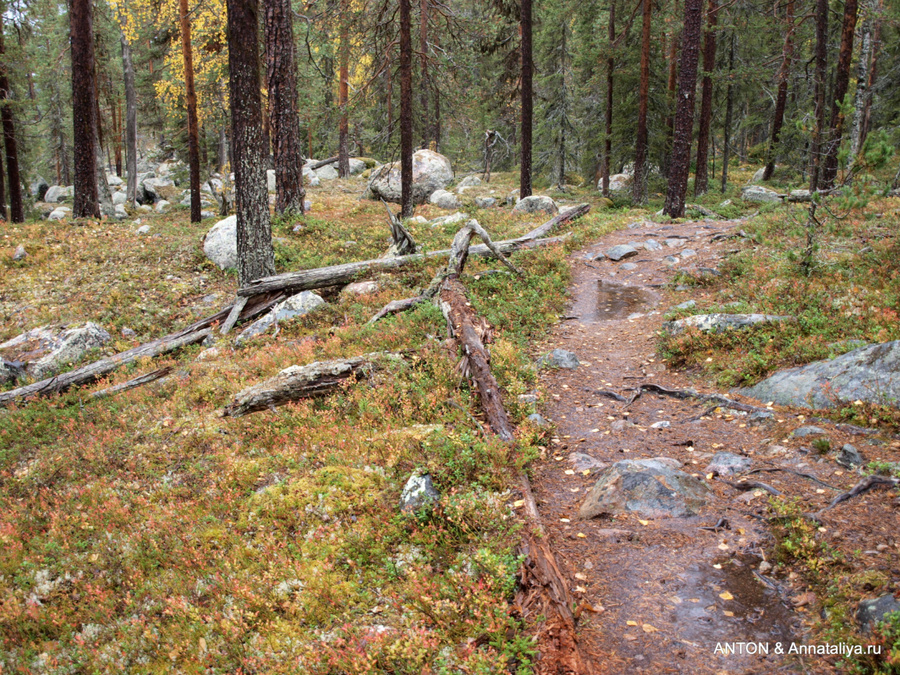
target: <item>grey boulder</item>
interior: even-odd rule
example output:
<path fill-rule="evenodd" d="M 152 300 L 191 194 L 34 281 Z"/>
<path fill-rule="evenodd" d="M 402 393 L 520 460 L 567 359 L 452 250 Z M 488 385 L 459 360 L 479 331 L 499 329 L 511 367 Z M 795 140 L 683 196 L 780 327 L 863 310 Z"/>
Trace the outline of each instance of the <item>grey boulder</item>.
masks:
<path fill-rule="evenodd" d="M 851 444 L 845 444 L 842 448 L 835 461 L 840 465 L 852 470 L 860 466 L 864 463 L 864 459 L 858 450 Z"/>
<path fill-rule="evenodd" d="M 88 322 L 81 326 L 69 328 L 46 326 L 30 330 L 0 345 L 0 359 L 11 363 L 17 367 L 22 364 L 21 368 L 28 374 L 38 379 L 54 374 L 66 366 L 78 361 L 89 351 L 107 343 L 111 338 L 107 332 L 95 323 Z"/>
<path fill-rule="evenodd" d="M 896 612 L 900 612 L 900 602 L 892 594 L 888 594 L 875 599 L 865 600 L 860 602 L 857 613 L 857 620 L 863 632 L 869 633 L 877 622 L 884 621 L 887 619 L 887 615 Z"/>
<path fill-rule="evenodd" d="M 632 257 L 637 256 L 638 252 L 633 246 L 626 244 L 619 244 L 607 250 L 605 254 L 607 257 L 614 261 L 618 261 Z"/>
<path fill-rule="evenodd" d="M 579 516 L 586 519 L 605 514 L 635 513 L 647 517 L 659 518 L 670 517 L 686 517 L 696 515 L 711 494 L 710 489 L 700 480 L 678 469 L 680 465 L 676 460 L 661 457 L 652 459 L 620 461 L 604 471 L 580 508 Z"/>
<path fill-rule="evenodd" d="M 540 195 L 532 195 L 518 200 L 515 205 L 512 211 L 520 213 L 535 213 L 542 212 L 551 215 L 555 215 L 559 210 L 552 198 Z"/>
<path fill-rule="evenodd" d="M 555 349 L 550 352 L 539 359 L 538 363 L 539 367 L 546 367 L 570 369 L 574 370 L 578 368 L 580 363 L 575 353 L 560 349 Z"/>
<path fill-rule="evenodd" d="M 761 323 L 785 321 L 794 318 L 789 316 L 785 316 L 761 314 L 717 314 L 696 315 L 664 323 L 663 328 L 673 334 L 678 334 L 689 328 L 695 328 L 703 332 L 721 333 L 727 330 L 746 328 Z"/>
<path fill-rule="evenodd" d="M 308 313 L 325 302 L 322 297 L 311 291 L 303 291 L 277 304 L 269 312 L 242 331 L 235 340 L 235 344 L 239 345 L 246 341 L 263 333 L 277 323 L 290 320 Z"/>
<path fill-rule="evenodd" d="M 424 203 L 432 193 L 439 189 L 444 189 L 453 179 L 453 173 L 450 161 L 447 157 L 431 150 L 418 150 L 413 155 L 413 178 L 412 195 L 414 203 Z M 386 201 L 400 203 L 401 191 L 400 162 L 393 162 L 374 169 L 370 176 L 368 186 L 374 199 L 382 198 Z"/>
<path fill-rule="evenodd" d="M 477 208 L 491 208 L 496 206 L 497 202 L 496 198 L 492 197 L 475 197 L 475 204 Z"/>
<path fill-rule="evenodd" d="M 221 269 L 236 268 L 238 263 L 237 254 L 237 220 L 236 215 L 231 215 L 215 224 L 208 232 L 204 238 L 203 249 L 206 256 Z"/>
<path fill-rule="evenodd" d="M 429 198 L 430 203 L 443 209 L 454 210 L 460 208 L 460 202 L 456 195 L 443 189 L 439 189 L 432 193 Z"/>
<path fill-rule="evenodd" d="M 722 476 L 737 475 L 749 471 L 752 463 L 750 458 L 745 457 L 728 452 L 718 452 L 712 458 L 709 465 L 706 467 L 705 472 L 717 474 Z"/>
<path fill-rule="evenodd" d="M 783 196 L 778 193 L 765 187 L 755 185 L 750 185 L 742 189 L 741 196 L 743 200 L 759 203 L 769 203 L 780 202 Z"/>
<path fill-rule="evenodd" d="M 408 513 L 418 511 L 424 507 L 428 507 L 440 500 L 440 495 L 434 486 L 430 474 L 421 474 L 415 473 L 409 478 L 402 491 L 400 501 L 401 511 Z"/>
<path fill-rule="evenodd" d="M 786 405 L 808 406 L 814 408 L 831 408 L 841 403 L 859 401 L 900 407 L 900 379 L 896 376 L 900 368 L 900 340 L 886 343 L 866 346 L 844 354 L 828 361 L 821 361 L 779 372 L 752 387 L 741 390 L 745 395 L 761 400 Z"/>

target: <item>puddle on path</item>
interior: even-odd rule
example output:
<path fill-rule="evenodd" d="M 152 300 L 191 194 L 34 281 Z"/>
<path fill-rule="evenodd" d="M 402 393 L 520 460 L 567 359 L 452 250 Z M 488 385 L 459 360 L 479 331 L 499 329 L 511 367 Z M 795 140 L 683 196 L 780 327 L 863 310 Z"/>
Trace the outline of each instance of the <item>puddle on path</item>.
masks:
<path fill-rule="evenodd" d="M 573 308 L 573 313 L 577 315 L 582 322 L 594 322 L 624 319 L 632 314 L 642 312 L 655 304 L 657 296 L 643 287 L 615 284 L 602 280 L 598 280 L 595 285 L 591 283 L 588 288 L 580 289 Z"/>

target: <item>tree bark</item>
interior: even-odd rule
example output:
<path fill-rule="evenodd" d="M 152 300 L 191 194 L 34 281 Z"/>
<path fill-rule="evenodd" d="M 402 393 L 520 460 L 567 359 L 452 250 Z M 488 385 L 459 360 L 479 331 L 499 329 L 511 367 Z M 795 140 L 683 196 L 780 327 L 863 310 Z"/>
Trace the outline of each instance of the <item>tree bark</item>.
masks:
<path fill-rule="evenodd" d="M 698 65 L 702 14 L 702 0 L 685 0 L 685 11 L 680 63 L 674 135 L 667 194 L 663 212 L 673 218 L 683 217 L 690 165 L 697 69 Z"/>
<path fill-rule="evenodd" d="M 419 7 L 419 46 L 420 78 L 420 112 L 419 116 L 422 121 L 422 135 L 424 147 L 429 147 L 433 140 L 433 120 L 429 119 L 429 97 L 430 85 L 428 67 L 428 42 L 429 0 L 420 0 Z"/>
<path fill-rule="evenodd" d="M 2 108 L 1 114 L 4 140 L 9 191 L 10 210 L 9 214 L 11 222 L 18 223 L 24 222 L 24 214 L 21 181 L 19 171 L 18 153 L 13 112 L 9 102 L 11 98 L 5 58 L 4 37 L 4 28 L 1 13 L 0 16 L 0 104 Z M 6 217 L 4 200 L 3 207 L 3 216 Z"/>
<path fill-rule="evenodd" d="M 235 193 L 237 224 L 237 249 L 239 264 L 239 284 L 243 286 L 256 279 L 272 275 L 275 271 L 266 185 L 262 128 L 257 32 L 258 5 L 256 0 L 227 0 L 231 114 L 232 120 L 233 167 L 235 175 Z"/>
<path fill-rule="evenodd" d="M 695 197 L 705 194 L 708 190 L 708 161 L 713 92 L 712 73 L 715 69 L 716 47 L 716 31 L 718 8 L 716 0 L 709 0 L 707 16 L 707 26 L 704 37 L 702 90 L 698 135 L 694 190 Z"/>
<path fill-rule="evenodd" d="M 6 201 L 5 184 L 3 168 L 2 153 L 0 153 L 0 217 L 4 221 L 8 221 L 9 217 Z"/>
<path fill-rule="evenodd" d="M 838 155 L 844 130 L 845 116 L 842 110 L 844 99 L 848 91 L 852 57 L 854 36 L 858 13 L 858 0 L 845 0 L 839 56 L 836 71 L 831 120 L 825 164 L 823 172 L 823 186 L 826 190 L 833 187 L 838 171 Z"/>
<path fill-rule="evenodd" d="M 69 12 L 72 72 L 74 146 L 75 150 L 75 169 L 73 217 L 100 217 L 100 208 L 98 195 L 96 137 L 94 69 L 94 51 L 91 0 L 71 0 Z"/>
<path fill-rule="evenodd" d="M 521 78 L 521 122 L 520 145 L 520 176 L 519 199 L 532 195 L 532 147 L 533 125 L 533 89 L 532 18 L 532 0 L 520 0 L 520 26 L 521 36 L 520 40 Z"/>
<path fill-rule="evenodd" d="M 126 183 L 126 195 L 127 203 L 134 207 L 136 206 L 137 170 L 137 135 L 136 122 L 137 110 L 134 67 L 132 62 L 131 47 L 124 33 L 120 33 L 120 37 L 126 105 L 125 120 L 125 161 Z"/>
<path fill-rule="evenodd" d="M 875 18 L 877 10 L 877 4 L 871 0 L 869 0 L 862 28 L 860 50 L 857 69 L 857 87 L 855 97 L 854 112 L 850 135 L 850 148 L 849 169 L 853 166 L 862 148 L 862 130 L 872 92 L 869 88 L 869 74 L 872 57 L 872 47 Z"/>
<path fill-rule="evenodd" d="M 412 81 L 411 9 L 409 0 L 400 0 L 400 34 L 399 47 L 400 55 L 401 103 L 400 119 L 401 135 L 401 218 L 407 218 L 413 216 L 414 208 L 412 196 L 413 166 Z"/>
<path fill-rule="evenodd" d="M 267 80 L 273 141 L 272 145 L 276 185 L 275 212 L 284 215 L 303 214 L 305 193 L 302 181 L 302 160 L 300 146 L 300 130 L 297 112 L 297 77 L 293 36 L 293 16 L 289 0 L 265 0 L 265 28 L 267 44 Z"/>
<path fill-rule="evenodd" d="M 614 78 L 615 60 L 613 50 L 616 36 L 615 29 L 615 0 L 610 0 L 609 21 L 608 29 L 609 51 L 607 60 L 606 85 L 606 91 L 605 128 L 603 158 L 601 169 L 601 190 L 604 197 L 609 197 L 609 181 L 611 166 L 612 133 L 613 113 Z"/>
<path fill-rule="evenodd" d="M 179 0 L 180 27 L 184 69 L 188 131 L 188 145 L 190 180 L 190 197 L 191 205 L 190 222 L 195 223 L 201 222 L 199 142 L 198 130 L 197 101 L 194 83 L 193 60 L 191 40 L 191 29 L 188 6 L 188 0 Z"/>
<path fill-rule="evenodd" d="M 875 12 L 875 16 L 873 20 L 873 29 L 871 45 L 871 63 L 868 71 L 867 88 L 868 95 L 865 99 L 861 133 L 860 134 L 860 147 L 864 144 L 869 130 L 871 117 L 871 110 L 873 95 L 873 89 L 877 78 L 878 68 L 878 58 L 881 51 L 881 16 L 884 6 L 884 0 L 875 0 L 872 5 Z"/>
<path fill-rule="evenodd" d="M 730 38 L 729 60 L 728 73 L 728 83 L 726 91 L 726 114 L 723 129 L 723 165 L 720 192 L 724 194 L 727 188 L 729 162 L 730 160 L 730 136 L 733 114 L 733 78 L 735 43 L 735 32 L 732 30 Z"/>
<path fill-rule="evenodd" d="M 638 113 L 638 118 L 634 167 L 634 173 L 632 181 L 632 201 L 637 205 L 646 203 L 647 191 L 646 187 L 647 171 L 646 163 L 648 138 L 647 121 L 649 94 L 652 0 L 643 0 L 642 23 L 642 35 L 640 65 L 640 75 Z"/>
<path fill-rule="evenodd" d="M 819 187 L 822 164 L 822 148 L 824 144 L 825 133 L 827 50 L 828 15 L 829 7 L 828 0 L 816 0 L 815 25 L 816 40 L 815 47 L 815 86 L 814 90 L 815 120 L 815 127 L 810 149 L 811 160 L 810 175 L 810 191 L 814 193 Z"/>
<path fill-rule="evenodd" d="M 681 37 L 677 21 L 673 21 L 670 36 L 670 42 L 668 52 L 667 110 L 665 121 L 666 127 L 666 154 L 671 154 L 672 141 L 674 134 L 674 111 L 676 100 L 677 77 L 678 67 L 678 48 Z M 673 17 L 678 15 L 678 0 L 673 1 Z M 667 177 L 669 172 L 668 162 L 670 157 L 666 156 L 664 169 Z"/>
<path fill-rule="evenodd" d="M 778 75 L 778 86 L 771 134 L 767 160 L 763 175 L 762 180 L 767 181 L 771 179 L 775 168 L 777 149 L 785 113 L 788 89 L 788 84 L 793 56 L 794 14 L 794 0 L 787 0 L 785 14 L 785 34 L 781 66 Z"/>
<path fill-rule="evenodd" d="M 339 52 L 339 81 L 338 104 L 340 112 L 339 130 L 338 167 L 338 174 L 340 178 L 346 178 L 350 176 L 349 157 L 349 123 L 348 112 L 349 90 L 349 65 L 350 49 L 349 28 L 346 15 L 349 10 L 348 3 L 344 3 L 341 19 L 341 28 Z"/>

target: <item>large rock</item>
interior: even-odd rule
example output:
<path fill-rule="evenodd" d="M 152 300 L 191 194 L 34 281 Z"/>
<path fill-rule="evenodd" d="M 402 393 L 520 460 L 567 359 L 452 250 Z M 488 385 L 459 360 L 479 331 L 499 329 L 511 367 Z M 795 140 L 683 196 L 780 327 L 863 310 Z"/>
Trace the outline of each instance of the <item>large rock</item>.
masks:
<path fill-rule="evenodd" d="M 48 220 L 55 221 L 62 220 L 68 218 L 72 212 L 71 208 L 63 206 L 54 209 L 47 215 Z"/>
<path fill-rule="evenodd" d="M 35 201 L 43 201 L 45 195 L 50 187 L 46 180 L 42 177 L 38 176 L 35 181 L 31 183 L 30 189 L 32 197 Z"/>
<path fill-rule="evenodd" d="M 49 203 L 57 203 L 69 195 L 66 187 L 57 185 L 53 185 L 47 189 L 43 197 L 43 201 Z"/>
<path fill-rule="evenodd" d="M 117 175 L 113 173 L 107 173 L 106 176 L 108 185 L 111 187 L 117 187 L 123 185 L 124 180 Z"/>
<path fill-rule="evenodd" d="M 604 255 L 614 261 L 617 261 L 638 255 L 638 250 L 634 247 L 628 244 L 620 244 L 610 248 Z"/>
<path fill-rule="evenodd" d="M 304 166 L 302 172 L 303 178 L 303 182 L 305 187 L 318 187 L 320 184 L 320 179 L 318 175 L 307 166 Z"/>
<path fill-rule="evenodd" d="M 238 264 L 237 253 L 237 238 L 236 215 L 232 215 L 216 223 L 208 232 L 204 239 L 203 248 L 205 256 L 222 269 L 236 268 Z"/>
<path fill-rule="evenodd" d="M 700 480 L 678 469 L 679 463 L 675 460 L 661 457 L 652 459 L 620 461 L 602 472 L 599 479 L 580 508 L 579 514 L 580 518 L 590 518 L 604 514 L 618 514 L 631 512 L 648 517 L 684 517 L 696 515 L 711 494 L 710 488 Z"/>
<path fill-rule="evenodd" d="M 122 191 L 117 191 L 112 195 L 112 199 L 113 205 L 124 205 L 127 201 L 127 196 L 126 192 Z"/>
<path fill-rule="evenodd" d="M 752 463 L 750 458 L 738 455 L 728 452 L 718 452 L 712 458 L 709 465 L 705 469 L 705 473 L 713 473 L 722 476 L 737 475 L 749 471 L 751 467 Z"/>
<path fill-rule="evenodd" d="M 273 309 L 245 329 L 237 336 L 235 343 L 240 344 L 267 331 L 270 327 L 278 323 L 289 320 L 308 313 L 325 302 L 322 297 L 311 291 L 304 291 L 292 296 L 274 306 Z"/>
<path fill-rule="evenodd" d="M 538 367 L 547 367 L 569 369 L 573 370 L 578 368 L 580 364 L 576 354 L 573 352 L 561 349 L 555 349 L 538 359 Z"/>
<path fill-rule="evenodd" d="M 0 358 L 38 379 L 54 374 L 66 366 L 79 360 L 90 350 L 101 346 L 111 339 L 110 335 L 95 323 L 89 322 L 82 326 L 69 328 L 46 326 L 30 330 L 0 345 Z"/>
<path fill-rule="evenodd" d="M 815 362 L 808 365 L 781 371 L 752 387 L 741 390 L 745 395 L 764 401 L 787 405 L 807 406 L 815 408 L 830 408 L 845 402 L 861 401 L 900 407 L 900 379 L 897 375 L 900 370 L 900 340 L 886 343 L 866 346 L 847 353 L 828 361 Z"/>
<path fill-rule="evenodd" d="M 439 153 L 429 150 L 419 150 L 413 154 L 413 175 L 412 198 L 415 203 L 424 203 L 432 193 L 439 189 L 443 189 L 453 180 L 453 172 L 449 159 Z M 374 198 L 396 203 L 401 202 L 401 188 L 400 161 L 383 165 L 372 171 L 368 186 Z"/>
<path fill-rule="evenodd" d="M 460 205 L 459 199 L 452 193 L 442 189 L 440 189 L 431 194 L 429 198 L 429 202 L 441 208 L 451 210 L 458 209 Z"/>
<path fill-rule="evenodd" d="M 349 172 L 351 176 L 355 175 L 359 175 L 365 171 L 367 167 L 366 162 L 360 159 L 354 158 L 349 158 Z"/>
<path fill-rule="evenodd" d="M 631 189 L 632 175 L 624 173 L 610 175 L 609 183 L 609 190 L 612 192 L 623 192 Z M 602 178 L 598 183 L 597 188 L 598 190 L 602 190 Z"/>
<path fill-rule="evenodd" d="M 896 612 L 900 612 L 900 601 L 891 594 L 887 594 L 875 599 L 865 600 L 860 602 L 857 613 L 857 620 L 864 633 L 869 633 L 877 622 L 881 622 L 886 621 L 889 614 Z"/>
<path fill-rule="evenodd" d="M 518 200 L 513 209 L 514 212 L 528 213 L 535 213 L 542 212 L 551 215 L 555 215 L 559 210 L 552 198 L 546 196 L 536 195 L 532 195 Z"/>
<path fill-rule="evenodd" d="M 315 170 L 315 173 L 320 180 L 334 180 L 339 177 L 339 173 L 335 164 L 330 164 Z"/>
<path fill-rule="evenodd" d="M 663 328 L 673 334 L 678 334 L 689 328 L 695 328 L 704 332 L 720 333 L 732 329 L 742 329 L 760 323 L 784 321 L 793 319 L 793 317 L 787 316 L 760 314 L 705 314 L 703 315 L 696 315 L 677 320 L 664 323 Z"/>
<path fill-rule="evenodd" d="M 750 185 L 742 189 L 742 200 L 761 203 L 780 202 L 782 197 L 779 193 L 764 187 L 756 185 Z"/>
<path fill-rule="evenodd" d="M 462 179 L 457 186 L 456 190 L 458 194 L 463 194 L 467 190 L 471 188 L 481 186 L 483 181 L 477 176 L 473 174 Z"/>

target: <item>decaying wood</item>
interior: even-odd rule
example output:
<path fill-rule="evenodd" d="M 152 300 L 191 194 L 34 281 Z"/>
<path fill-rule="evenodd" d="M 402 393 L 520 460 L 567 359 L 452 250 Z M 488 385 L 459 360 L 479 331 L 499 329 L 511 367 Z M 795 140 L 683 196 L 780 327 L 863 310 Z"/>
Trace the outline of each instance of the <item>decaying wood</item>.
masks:
<path fill-rule="evenodd" d="M 302 366 L 292 366 L 283 370 L 275 376 L 258 384 L 245 389 L 238 393 L 232 402 L 221 411 L 221 416 L 239 417 L 257 411 L 272 409 L 293 401 L 326 395 L 339 387 L 343 381 L 361 372 L 372 372 L 382 367 L 386 362 L 400 358 L 397 354 L 379 352 L 343 359 L 315 362 Z"/>
<path fill-rule="evenodd" d="M 172 370 L 172 366 L 167 366 L 111 387 L 91 393 L 90 398 L 97 399 L 106 397 L 139 387 L 167 376 Z"/>
<path fill-rule="evenodd" d="M 519 575 L 520 586 L 514 604 L 524 619 L 536 620 L 538 616 L 544 617 L 537 629 L 537 645 L 540 657 L 536 667 L 536 673 L 551 675 L 589 675 L 594 672 L 591 661 L 583 656 L 576 634 L 576 619 L 572 612 L 574 604 L 566 578 L 561 571 L 549 546 L 529 480 L 521 471 L 517 477 L 523 496 L 525 511 L 532 530 L 524 536 L 518 550 L 524 559 Z M 500 389 L 490 369 L 488 355 L 480 334 L 490 332 L 467 300 L 464 288 L 458 277 L 464 266 L 473 229 L 464 228 L 455 237 L 451 257 L 439 295 L 440 306 L 451 330 L 463 348 L 468 362 L 468 370 L 478 390 L 482 409 L 492 432 L 508 442 L 513 440 L 513 430 L 503 404 Z"/>
<path fill-rule="evenodd" d="M 238 290 L 238 295 L 252 297 L 262 293 L 288 290 L 296 292 L 349 283 L 357 279 L 360 274 L 371 271 L 397 269 L 404 266 L 429 260 L 449 257 L 450 249 L 393 258 L 382 258 L 294 272 L 285 273 L 256 280 Z M 587 213 L 590 206 L 583 203 L 557 216 L 521 237 L 510 240 L 495 242 L 496 247 L 505 254 L 524 248 L 562 243 L 566 237 L 543 238 L 555 228 Z M 494 256 L 493 252 L 485 244 L 469 248 L 469 255 Z"/>
<path fill-rule="evenodd" d="M 43 397 L 62 392 L 73 386 L 89 384 L 122 366 L 142 358 L 152 358 L 201 341 L 212 332 L 210 328 L 205 328 L 175 337 L 169 336 L 110 357 L 102 359 L 70 372 L 42 380 L 38 382 L 5 392 L 0 393 L 0 406 L 6 406 L 15 401 L 23 401 L 33 396 Z"/>
<path fill-rule="evenodd" d="M 335 163 L 339 161 L 339 156 L 334 156 L 327 159 L 322 160 L 311 165 L 309 168 L 314 171 L 325 166 Z"/>
<path fill-rule="evenodd" d="M 212 333 L 211 326 L 227 318 L 234 307 L 229 306 L 180 330 L 156 340 L 84 366 L 73 371 L 49 378 L 5 392 L 0 392 L 0 407 L 4 407 L 13 402 L 26 402 L 31 397 L 42 397 L 60 393 L 71 387 L 89 384 L 122 366 L 144 357 L 151 358 L 177 350 L 181 348 L 201 341 Z M 280 291 L 260 295 L 249 299 L 240 312 L 238 320 L 249 320 L 268 310 L 275 304 L 286 297 L 286 293 Z"/>
<path fill-rule="evenodd" d="M 221 326 L 219 331 L 221 335 L 227 335 L 237 322 L 240 316 L 240 314 L 247 302 L 247 298 L 242 296 L 238 296 L 227 317 Z"/>
<path fill-rule="evenodd" d="M 382 199 L 389 220 L 392 242 L 384 257 L 389 258 L 415 254 L 418 249 L 416 244 L 412 236 L 399 219 L 390 209 L 387 203 Z"/>
<path fill-rule="evenodd" d="M 689 211 L 692 210 L 697 212 L 707 218 L 719 220 L 725 220 L 725 217 L 706 208 L 698 204 L 686 204 L 685 209 Z"/>

